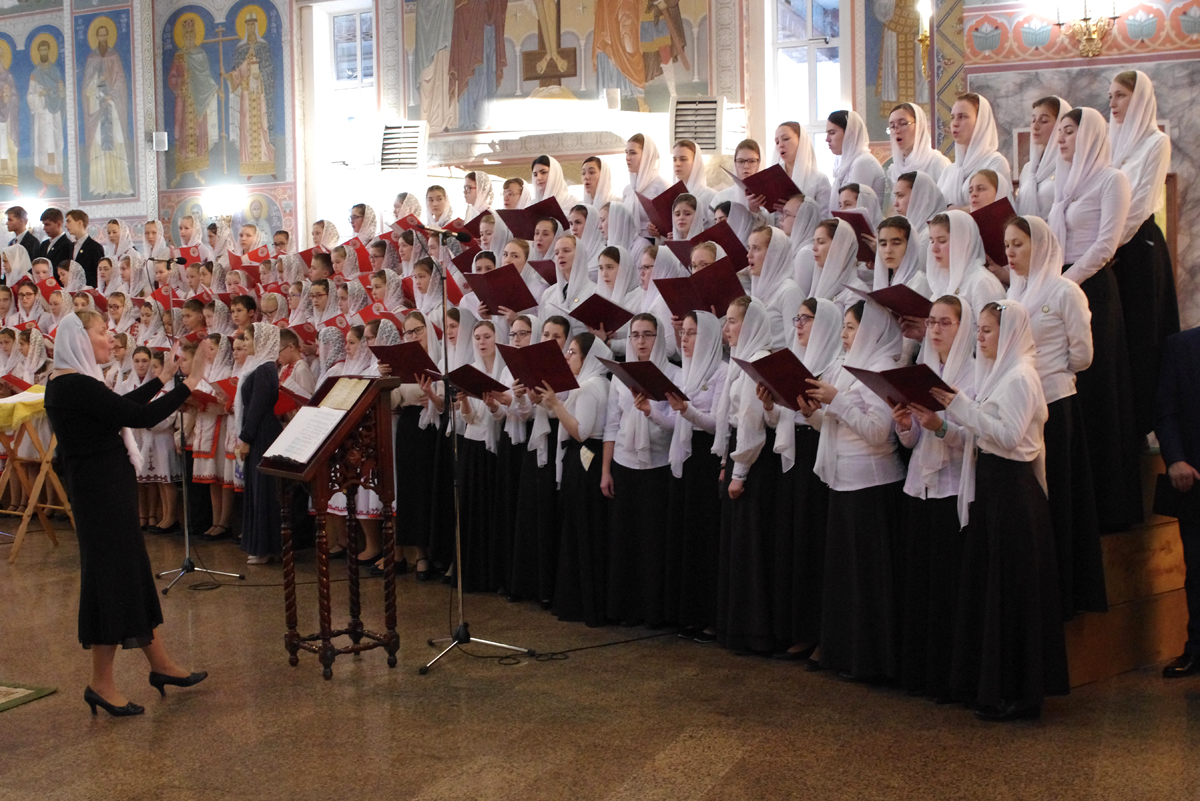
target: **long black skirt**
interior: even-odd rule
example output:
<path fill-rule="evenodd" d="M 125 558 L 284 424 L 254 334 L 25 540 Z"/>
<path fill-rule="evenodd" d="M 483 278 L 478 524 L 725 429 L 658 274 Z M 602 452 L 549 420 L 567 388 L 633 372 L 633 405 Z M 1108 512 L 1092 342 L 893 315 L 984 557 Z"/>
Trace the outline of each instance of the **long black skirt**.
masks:
<path fill-rule="evenodd" d="M 457 521 L 457 512 L 455 500 L 455 465 L 457 448 L 457 458 L 461 458 L 465 438 L 460 434 L 447 436 L 444 429 L 440 429 L 437 438 L 433 470 L 434 484 L 432 503 L 432 530 L 430 542 L 430 559 L 438 569 L 447 570 L 453 565 L 455 558 L 455 537 Z"/>
<path fill-rule="evenodd" d="M 602 472 L 603 442 L 596 438 L 580 443 L 572 438 L 567 441 L 564 453 L 560 500 L 560 529 L 559 558 L 552 610 L 559 619 L 566 621 L 582 621 L 591 626 L 600 626 L 606 622 L 608 503 L 600 488 Z M 583 465 L 585 447 L 592 454 L 588 467 Z"/>
<path fill-rule="evenodd" d="M 1032 463 L 1018 462 L 980 452 L 977 459 L 975 497 L 970 507 L 970 522 L 965 534 L 963 566 L 956 619 L 951 678 L 954 699 L 981 707 L 1012 703 L 1030 706 L 1040 704 L 1044 696 L 1069 692 L 1069 678 L 1049 504 L 1035 476 Z"/>
<path fill-rule="evenodd" d="M 669 513 L 668 498 L 671 475 L 669 466 L 646 469 L 627 468 L 614 461 L 611 466 L 614 497 L 609 506 L 607 617 L 610 621 L 641 624 L 657 627 L 670 623 L 665 614 L 666 598 L 665 588 Z"/>
<path fill-rule="evenodd" d="M 721 511 L 720 490 L 720 458 L 711 453 L 714 436 L 697 428 L 692 433 L 692 454 L 684 461 L 680 478 L 671 477 L 668 498 L 669 518 L 669 537 L 667 545 L 666 615 L 685 627 L 703 629 L 715 625 L 717 617 L 717 585 Z"/>
<path fill-rule="evenodd" d="M 495 520 L 492 505 L 497 468 L 497 455 L 487 450 L 485 443 L 463 437 L 457 465 L 460 491 L 460 515 L 463 585 L 465 591 L 494 591 L 498 588 L 490 583 L 494 574 L 490 561 L 489 544 Z"/>
<path fill-rule="evenodd" d="M 829 489 L 813 471 L 820 434 L 810 426 L 795 426 L 795 463 L 791 470 L 783 474 L 775 501 L 776 526 L 774 572 L 772 583 L 774 602 L 773 623 L 776 642 L 789 645 L 810 644 L 818 642 L 820 631 Z"/>
<path fill-rule="evenodd" d="M 546 465 L 538 467 L 536 451 L 527 450 L 523 451 L 514 525 L 511 578 L 508 588 L 511 596 L 520 599 L 532 599 L 548 604 L 554 596 L 555 580 L 558 564 L 558 547 L 561 531 L 558 510 L 558 486 L 554 449 L 557 442 L 558 420 L 552 418 L 549 436 L 550 449 Z"/>
<path fill-rule="evenodd" d="M 773 501 L 779 486 L 782 470 L 779 454 L 774 453 L 774 430 L 767 428 L 765 444 L 745 479 L 743 493 L 735 500 L 728 495 L 734 464 L 729 458 L 721 486 L 721 516 L 718 582 L 717 629 L 719 642 L 727 648 L 768 653 L 776 648 L 771 616 L 773 599 L 771 585 L 775 530 Z M 737 429 L 730 429 L 728 452 L 733 453 L 737 446 Z"/>
<path fill-rule="evenodd" d="M 1113 271 L 1107 267 L 1100 270 L 1081 285 L 1089 301 L 1094 352 L 1092 366 L 1077 375 L 1077 390 L 1092 471 L 1097 512 L 1102 532 L 1125 531 L 1143 519 L 1140 473 L 1140 443 L 1136 428 L 1131 378 L 1120 292 Z"/>
<path fill-rule="evenodd" d="M 1148 390 L 1135 393 L 1134 398 L 1137 432 L 1143 436 L 1152 430 L 1155 418 L 1155 402 L 1164 343 L 1167 337 L 1181 330 L 1176 287 L 1169 249 L 1162 232 L 1152 215 L 1140 227 L 1131 240 L 1116 251 L 1113 268 L 1121 296 L 1133 385 Z"/>
<path fill-rule="evenodd" d="M 1062 611 L 1067 620 L 1080 611 L 1106 612 L 1108 607 L 1100 536 L 1088 448 L 1076 394 L 1048 404 L 1049 416 L 1044 428 L 1048 499 L 1055 538 Z"/>
<path fill-rule="evenodd" d="M 439 437 L 436 424 L 420 429 L 419 422 L 422 406 L 400 407 L 396 427 L 394 452 L 397 478 L 396 485 L 397 517 L 396 545 L 428 548 L 431 542 L 434 516 L 433 506 L 437 476 L 435 469 Z"/>
<path fill-rule="evenodd" d="M 525 449 L 524 443 L 514 444 L 508 433 L 501 430 L 497 444 L 496 465 L 492 502 L 493 518 L 488 542 L 489 586 L 507 590 L 510 584 L 512 569 L 513 540 L 520 483 L 520 477 Z"/>
<path fill-rule="evenodd" d="M 897 570 L 901 521 L 902 481 L 853 491 L 829 491 L 828 519 L 820 644 L 820 665 L 862 680 L 893 679 L 899 674 L 901 612 Z"/>
<path fill-rule="evenodd" d="M 903 583 L 903 622 L 900 678 L 902 688 L 940 699 L 950 696 L 950 678 L 955 620 L 962 566 L 964 534 L 960 529 L 957 507 L 958 496 L 939 499 L 921 499 L 905 495 L 903 505 L 905 536 L 905 575 Z"/>

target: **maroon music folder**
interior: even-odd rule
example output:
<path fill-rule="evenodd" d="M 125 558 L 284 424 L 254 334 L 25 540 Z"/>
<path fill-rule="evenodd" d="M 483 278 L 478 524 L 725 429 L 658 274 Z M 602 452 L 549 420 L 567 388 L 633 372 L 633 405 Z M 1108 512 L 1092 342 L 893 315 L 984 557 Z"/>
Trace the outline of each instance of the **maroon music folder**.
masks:
<path fill-rule="evenodd" d="M 901 404 L 916 404 L 933 411 L 942 411 L 945 407 L 930 394 L 929 390 L 936 387 L 947 392 L 955 391 L 946 384 L 925 363 L 879 372 L 875 372 L 847 366 L 843 367 L 893 408 Z"/>
<path fill-rule="evenodd" d="M 614 333 L 633 318 L 634 313 L 629 311 L 597 294 L 594 294 L 570 312 L 570 316 L 581 322 L 590 329 L 599 329 L 602 325 L 609 334 Z"/>
<path fill-rule="evenodd" d="M 1010 201 L 1005 196 L 971 213 L 972 217 L 978 226 L 987 256 L 998 265 L 1008 265 L 1004 244 L 1004 233 L 1007 223 L 1016 213 Z"/>
<path fill-rule="evenodd" d="M 538 300 L 534 298 L 515 266 L 507 265 L 485 273 L 472 273 L 469 278 L 471 287 L 483 304 L 494 313 L 498 313 L 501 306 L 519 312 L 538 306 Z"/>
<path fill-rule="evenodd" d="M 432 360 L 419 342 L 414 341 L 395 345 L 373 345 L 369 346 L 380 362 L 387 364 L 393 377 L 401 378 L 402 383 L 414 384 L 431 375 L 438 376 L 438 366 Z"/>
<path fill-rule="evenodd" d="M 477 241 L 480 236 L 480 226 L 485 216 L 493 213 L 491 209 L 487 209 L 480 213 L 467 222 L 462 225 L 462 230 L 468 233 Z"/>
<path fill-rule="evenodd" d="M 687 312 L 695 310 L 711 311 L 715 308 L 718 316 L 722 316 L 724 311 L 733 300 L 746 294 L 737 276 L 737 269 L 727 257 L 690 276 L 670 279 L 654 279 L 655 284 L 674 317 L 683 317 Z"/>
<path fill-rule="evenodd" d="M 636 395 L 641 394 L 654 401 L 667 401 L 667 393 L 673 393 L 687 400 L 687 396 L 652 362 L 644 361 L 618 362 L 601 358 L 600 361 Z"/>
<path fill-rule="evenodd" d="M 555 197 L 548 197 L 523 209 L 500 209 L 496 210 L 515 238 L 529 240 L 533 238 L 535 226 L 539 220 L 545 217 L 551 217 L 558 221 L 563 231 L 569 229 L 569 222 L 561 206 Z"/>
<path fill-rule="evenodd" d="M 557 283 L 557 268 L 554 260 L 536 260 L 528 262 L 529 266 L 533 267 L 543 279 L 552 286 Z"/>
<path fill-rule="evenodd" d="M 663 243 L 679 260 L 685 267 L 690 267 L 690 262 L 691 252 L 697 243 L 692 240 L 669 240 Z"/>
<path fill-rule="evenodd" d="M 452 263 L 463 273 L 472 273 L 474 258 L 482 251 L 477 245 L 471 243 L 464 246 L 463 252 L 451 259 Z"/>
<path fill-rule="evenodd" d="M 687 192 L 687 188 L 685 182 L 679 181 L 652 199 L 635 192 L 636 196 L 644 209 L 651 223 L 655 225 L 661 235 L 665 235 L 671 230 L 672 208 L 675 200 L 678 196 Z"/>
<path fill-rule="evenodd" d="M 752 362 L 731 357 L 734 362 L 757 382 L 767 387 L 776 402 L 794 411 L 801 410 L 795 399 L 801 395 L 807 397 L 806 392 L 814 387 L 806 381 L 815 378 L 791 350 L 784 348 Z"/>
<path fill-rule="evenodd" d="M 875 259 L 875 252 L 862 239 L 863 235 L 877 236 L 870 223 L 862 212 L 855 209 L 834 211 L 831 214 L 836 218 L 847 221 L 854 230 L 858 244 L 857 261 L 873 264 Z"/>
<path fill-rule="evenodd" d="M 471 396 L 482 400 L 485 394 L 489 392 L 507 392 L 508 388 L 477 368 L 471 365 L 465 365 L 446 374 L 445 379 L 455 388 Z M 437 378 L 441 378 L 441 374 L 436 371 L 429 371 L 428 374 Z"/>
<path fill-rule="evenodd" d="M 777 204 L 784 204 L 789 199 L 801 191 L 779 163 L 749 176 L 745 179 L 739 179 L 733 172 L 726 171 L 748 196 L 763 195 L 766 199 L 765 205 L 768 210 L 775 209 Z"/>
<path fill-rule="evenodd" d="M 704 242 L 713 242 L 722 248 L 737 270 L 744 269 L 748 264 L 748 255 L 746 247 L 726 221 L 722 221 L 706 229 L 691 239 L 692 245 Z"/>
<path fill-rule="evenodd" d="M 870 292 L 853 287 L 848 287 L 851 291 L 865 299 L 872 300 L 899 317 L 927 318 L 934 303 L 906 285 L 901 284 Z"/>
<path fill-rule="evenodd" d="M 560 346 L 556 341 L 550 340 L 522 348 L 518 348 L 502 344 L 497 345 L 500 353 L 514 378 L 528 388 L 543 390 L 543 383 L 548 383 L 555 393 L 559 393 L 578 388 L 578 383 L 568 364 Z"/>

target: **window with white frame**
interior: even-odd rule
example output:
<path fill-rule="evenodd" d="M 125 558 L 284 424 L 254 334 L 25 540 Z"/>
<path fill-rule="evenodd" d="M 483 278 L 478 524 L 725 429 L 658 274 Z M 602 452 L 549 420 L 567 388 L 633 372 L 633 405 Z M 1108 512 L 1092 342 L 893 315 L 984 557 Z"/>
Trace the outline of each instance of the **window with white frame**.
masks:
<path fill-rule="evenodd" d="M 333 15 L 332 20 L 332 32 L 334 77 L 337 88 L 345 88 L 374 85 L 374 16 L 372 10 L 352 13 Z"/>
<path fill-rule="evenodd" d="M 824 136 L 824 121 L 830 112 L 851 106 L 852 69 L 850 55 L 851 40 L 850 31 L 852 4 L 850 0 L 774 0 L 768 4 L 773 10 L 773 19 L 767 18 L 772 31 L 773 57 L 768 65 L 769 79 L 774 85 L 770 117 L 773 122 L 792 120 L 799 122 L 813 138 L 819 162 L 833 159 L 827 148 L 821 146 Z"/>

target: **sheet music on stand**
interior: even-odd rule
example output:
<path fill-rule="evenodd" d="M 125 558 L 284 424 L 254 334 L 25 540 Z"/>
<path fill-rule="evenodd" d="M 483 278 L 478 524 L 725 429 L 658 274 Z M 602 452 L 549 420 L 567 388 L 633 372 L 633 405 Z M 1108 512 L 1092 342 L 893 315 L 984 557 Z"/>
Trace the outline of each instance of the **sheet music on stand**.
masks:
<path fill-rule="evenodd" d="M 295 416 L 266 452 L 263 458 L 278 458 L 299 464 L 307 464 L 321 447 L 346 414 L 344 410 L 323 405 L 316 407 L 303 407 L 298 410 Z"/>
<path fill-rule="evenodd" d="M 371 379 L 344 377 L 339 379 L 318 405 L 322 408 L 345 411 L 351 409 L 370 384 Z"/>

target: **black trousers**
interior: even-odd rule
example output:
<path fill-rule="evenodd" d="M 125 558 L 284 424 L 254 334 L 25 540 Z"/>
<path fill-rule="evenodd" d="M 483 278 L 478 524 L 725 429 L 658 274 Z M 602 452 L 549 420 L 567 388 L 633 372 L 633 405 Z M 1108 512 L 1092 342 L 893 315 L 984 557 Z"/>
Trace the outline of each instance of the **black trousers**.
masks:
<path fill-rule="evenodd" d="M 1200 654 L 1200 521 L 1194 520 L 1189 521 L 1179 520 L 1179 526 L 1182 543 L 1186 574 L 1184 587 L 1187 599 L 1188 615 L 1187 633 L 1188 637 L 1185 649 L 1186 654 Z"/>

